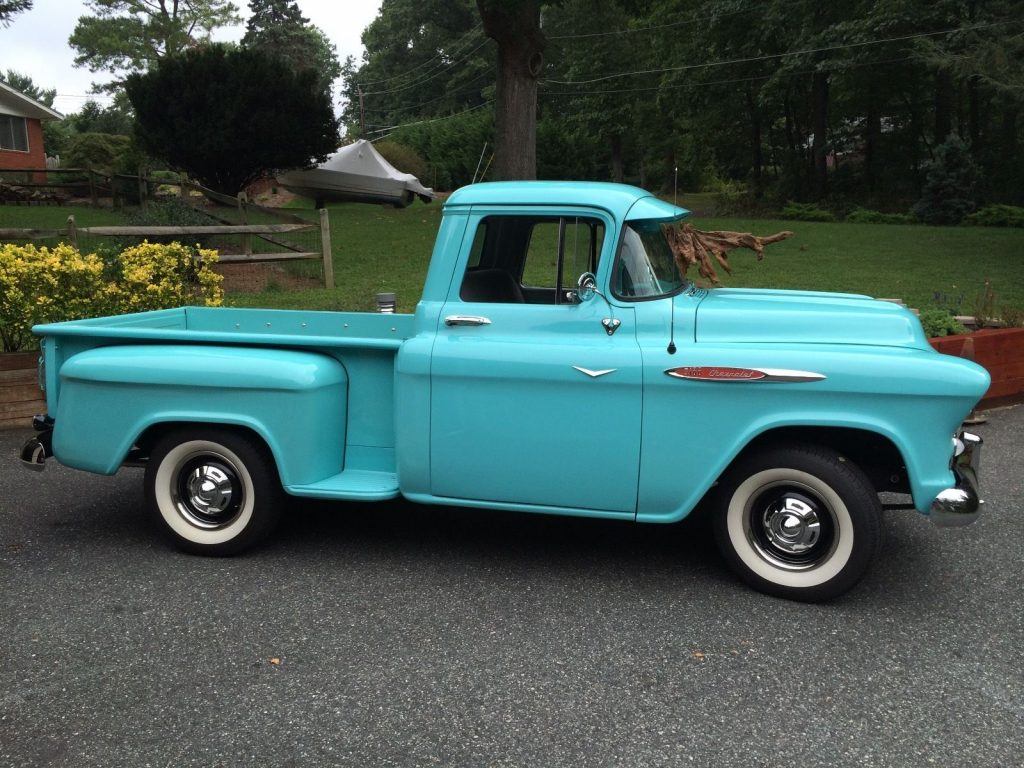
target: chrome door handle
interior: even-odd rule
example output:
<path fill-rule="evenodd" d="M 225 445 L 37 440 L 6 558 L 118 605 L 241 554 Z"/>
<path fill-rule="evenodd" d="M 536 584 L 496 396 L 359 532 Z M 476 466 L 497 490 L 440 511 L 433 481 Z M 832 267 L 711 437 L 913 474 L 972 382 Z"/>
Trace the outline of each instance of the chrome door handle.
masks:
<path fill-rule="evenodd" d="M 479 326 L 491 324 L 490 318 L 481 316 L 459 315 L 450 315 L 445 318 L 445 324 L 448 326 Z"/>

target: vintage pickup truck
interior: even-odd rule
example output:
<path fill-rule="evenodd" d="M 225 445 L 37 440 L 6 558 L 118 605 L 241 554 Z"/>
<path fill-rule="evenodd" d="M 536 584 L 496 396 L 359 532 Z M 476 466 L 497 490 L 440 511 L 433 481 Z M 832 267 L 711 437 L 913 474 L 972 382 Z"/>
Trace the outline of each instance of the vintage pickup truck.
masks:
<path fill-rule="evenodd" d="M 294 496 L 368 503 L 402 496 L 414 502 L 663 523 L 679 521 L 700 505 L 710 513 L 724 558 L 749 584 L 768 593 L 803 600 L 827 599 L 846 591 L 862 577 L 879 548 L 882 530 L 880 492 L 910 492 L 915 509 L 941 526 L 972 522 L 980 509 L 975 474 L 981 440 L 958 429 L 990 383 L 986 371 L 973 363 L 933 352 L 912 312 L 862 295 L 698 287 L 679 275 L 662 227 L 688 214 L 638 188 L 602 183 L 511 182 L 479 184 L 459 190 L 447 200 L 423 292 L 414 315 L 191 307 L 38 326 L 48 413 L 35 418 L 38 435 L 25 446 L 21 460 L 39 470 L 50 455 L 66 466 L 110 476 L 124 465 L 144 465 L 147 507 L 171 540 L 190 553 L 235 554 L 266 536 Z M 402 265 L 381 263 L 382 276 Z"/>

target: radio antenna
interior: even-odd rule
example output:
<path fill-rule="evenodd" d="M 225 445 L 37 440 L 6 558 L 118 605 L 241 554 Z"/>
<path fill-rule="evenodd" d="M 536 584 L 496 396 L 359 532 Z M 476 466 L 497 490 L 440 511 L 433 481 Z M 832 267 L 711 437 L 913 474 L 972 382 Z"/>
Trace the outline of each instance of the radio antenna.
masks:
<path fill-rule="evenodd" d="M 675 296 L 670 297 L 670 340 L 667 349 L 667 353 L 671 355 L 675 354 L 677 350 L 674 340 L 674 312 Z"/>

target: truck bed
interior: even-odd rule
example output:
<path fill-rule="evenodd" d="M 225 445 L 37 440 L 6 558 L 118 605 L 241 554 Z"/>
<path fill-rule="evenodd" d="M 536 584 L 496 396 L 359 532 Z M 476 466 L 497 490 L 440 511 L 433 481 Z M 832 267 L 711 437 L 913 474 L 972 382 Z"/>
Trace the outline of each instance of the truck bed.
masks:
<path fill-rule="evenodd" d="M 35 332 L 46 337 L 88 337 L 93 339 L 128 340 L 159 342 L 176 341 L 257 345 L 335 347 L 396 350 L 412 333 L 414 315 L 349 312 L 196 307 L 171 309 L 50 324 L 35 327 Z"/>
<path fill-rule="evenodd" d="M 56 414 L 63 384 L 61 371 L 67 361 L 90 350 L 103 347 L 150 345 L 162 349 L 181 347 L 267 347 L 276 350 L 304 350 L 333 357 L 342 363 L 347 374 L 347 420 L 327 426 L 345 437 L 345 464 L 311 482 L 302 482 L 286 489 L 295 495 L 362 500 L 392 498 L 398 493 L 394 451 L 394 360 L 400 346 L 413 332 L 413 316 L 397 314 L 233 308 L 186 307 L 42 325 L 32 329 L 43 338 L 48 413 Z"/>

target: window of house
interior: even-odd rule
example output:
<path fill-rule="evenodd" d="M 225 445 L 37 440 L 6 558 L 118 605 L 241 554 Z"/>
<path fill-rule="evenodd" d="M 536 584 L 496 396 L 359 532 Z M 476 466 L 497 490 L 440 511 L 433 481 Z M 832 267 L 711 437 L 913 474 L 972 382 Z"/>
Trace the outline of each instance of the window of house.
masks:
<path fill-rule="evenodd" d="M 25 152 L 29 151 L 27 124 L 26 119 L 22 117 L 0 114 L 0 150 L 8 150 Z"/>
<path fill-rule="evenodd" d="M 501 303 L 538 303 L 557 304 L 574 302 L 571 292 L 583 272 L 596 272 L 604 237 L 604 225 L 598 218 L 586 217 L 527 216 L 489 216 L 480 221 L 472 242 L 466 271 L 459 295 L 465 301 Z"/>

